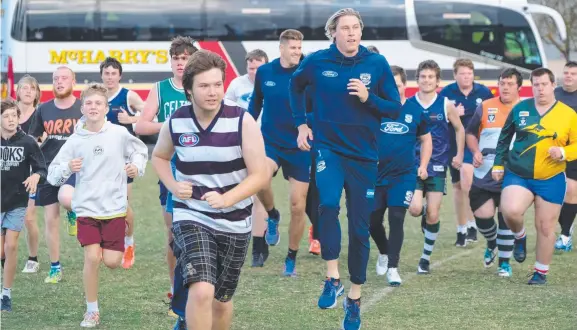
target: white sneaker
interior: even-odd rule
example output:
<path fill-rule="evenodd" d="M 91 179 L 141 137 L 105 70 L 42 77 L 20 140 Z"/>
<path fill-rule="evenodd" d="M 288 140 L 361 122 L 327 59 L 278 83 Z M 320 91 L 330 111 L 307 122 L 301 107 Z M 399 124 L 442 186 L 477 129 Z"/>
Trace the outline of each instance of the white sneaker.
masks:
<path fill-rule="evenodd" d="M 81 323 L 80 326 L 86 328 L 91 328 L 95 327 L 100 324 L 100 319 L 99 312 L 86 312 L 84 315 L 84 319 Z"/>
<path fill-rule="evenodd" d="M 388 269 L 388 256 L 386 255 L 379 254 L 376 266 L 376 269 L 377 275 L 381 276 L 386 274 Z"/>
<path fill-rule="evenodd" d="M 389 268 L 387 272 L 387 279 L 390 286 L 400 286 L 402 282 L 402 281 L 398 272 L 397 268 Z"/>
<path fill-rule="evenodd" d="M 39 262 L 33 261 L 28 259 L 23 270 L 22 269 L 22 273 L 37 273 L 39 270 Z"/>

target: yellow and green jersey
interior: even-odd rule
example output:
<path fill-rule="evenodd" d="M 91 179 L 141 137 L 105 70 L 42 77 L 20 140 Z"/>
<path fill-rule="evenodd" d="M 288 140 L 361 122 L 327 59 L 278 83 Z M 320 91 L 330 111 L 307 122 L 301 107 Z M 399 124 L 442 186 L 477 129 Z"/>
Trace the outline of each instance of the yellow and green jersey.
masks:
<path fill-rule="evenodd" d="M 509 114 L 500 135 L 496 151 L 493 170 L 502 170 L 506 169 L 524 178 L 533 179 L 547 179 L 565 171 L 566 162 L 552 159 L 549 155 L 549 148 L 553 146 L 564 148 L 565 160 L 572 161 L 577 159 L 577 113 L 566 105 L 557 101 L 545 114 L 540 115 L 535 106 L 535 100 L 531 98 L 518 103 Z M 515 140 L 511 146 L 511 141 L 515 135 Z"/>

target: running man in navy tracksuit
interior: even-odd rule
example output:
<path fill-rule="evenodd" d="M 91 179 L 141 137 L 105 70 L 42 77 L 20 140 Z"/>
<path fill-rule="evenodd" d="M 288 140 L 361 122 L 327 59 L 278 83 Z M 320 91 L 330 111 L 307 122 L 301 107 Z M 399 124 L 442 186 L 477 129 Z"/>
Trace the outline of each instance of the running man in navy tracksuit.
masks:
<path fill-rule="evenodd" d="M 314 139 L 315 149 L 317 153 L 316 178 L 320 201 L 319 216 L 319 228 L 322 258 L 327 261 L 327 279 L 317 305 L 323 309 L 336 307 L 338 298 L 344 291 L 338 271 L 338 261 L 341 244 L 341 235 L 338 217 L 341 194 L 344 186 L 347 199 L 347 212 L 349 220 L 349 244 L 348 265 L 352 286 L 345 303 L 344 329 L 359 329 L 361 324 L 360 315 L 361 285 L 366 281 L 366 271 L 369 254 L 369 221 L 374 202 L 374 188 L 377 175 L 378 150 L 376 137 L 382 117 L 396 118 L 401 107 L 399 94 L 389 64 L 383 56 L 369 51 L 360 45 L 362 22 L 358 12 L 350 8 L 340 10 L 330 17 L 326 26 L 326 34 L 333 43 L 330 48 L 318 51 L 306 57 L 291 79 L 291 107 L 299 131 L 298 144 L 301 149 L 310 150 L 309 139 L 313 140 L 313 134 L 306 124 L 305 107 L 305 89 L 312 94 L 315 135 Z"/>

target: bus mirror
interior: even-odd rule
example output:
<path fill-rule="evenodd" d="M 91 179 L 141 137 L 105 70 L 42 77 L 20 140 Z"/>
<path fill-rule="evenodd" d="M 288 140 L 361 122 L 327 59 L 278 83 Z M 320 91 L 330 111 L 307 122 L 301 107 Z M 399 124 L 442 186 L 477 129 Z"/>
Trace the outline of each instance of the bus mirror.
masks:
<path fill-rule="evenodd" d="M 560 13 L 553 9 L 549 7 L 541 5 L 534 4 L 530 4 L 523 7 L 526 12 L 532 14 L 539 14 L 546 15 L 552 18 L 559 33 L 561 40 L 565 41 L 567 37 L 567 32 L 566 25 L 563 18 Z"/>

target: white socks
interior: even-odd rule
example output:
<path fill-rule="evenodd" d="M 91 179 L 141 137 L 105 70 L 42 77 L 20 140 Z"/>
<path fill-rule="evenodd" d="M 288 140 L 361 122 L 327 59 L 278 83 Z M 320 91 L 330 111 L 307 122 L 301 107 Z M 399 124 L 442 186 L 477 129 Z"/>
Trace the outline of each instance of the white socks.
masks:
<path fill-rule="evenodd" d="M 133 236 L 125 236 L 125 246 L 132 246 L 134 244 L 134 240 Z"/>
<path fill-rule="evenodd" d="M 88 302 L 87 300 L 87 311 L 88 313 L 93 312 L 99 312 L 98 306 L 98 302 L 97 301 L 93 302 Z"/>
<path fill-rule="evenodd" d="M 3 288 L 2 291 L 2 296 L 6 296 L 11 299 L 11 288 Z"/>

